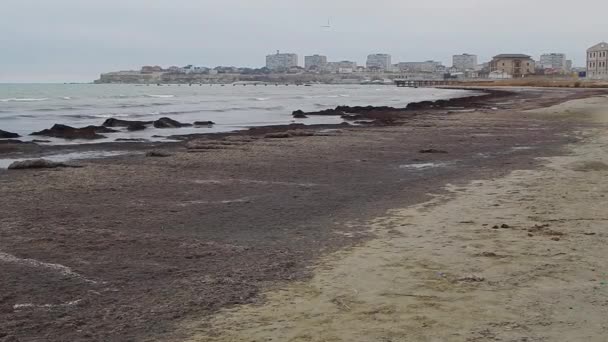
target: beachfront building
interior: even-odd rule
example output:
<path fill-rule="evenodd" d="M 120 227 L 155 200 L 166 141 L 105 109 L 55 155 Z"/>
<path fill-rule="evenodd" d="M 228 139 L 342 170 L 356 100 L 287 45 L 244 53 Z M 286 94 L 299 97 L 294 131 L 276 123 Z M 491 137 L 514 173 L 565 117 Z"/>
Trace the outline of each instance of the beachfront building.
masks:
<path fill-rule="evenodd" d="M 476 55 L 466 54 L 454 55 L 453 58 L 453 68 L 458 71 L 475 70 L 478 64 L 478 58 Z"/>
<path fill-rule="evenodd" d="M 592 47 L 587 50 L 587 78 L 591 79 L 602 80 L 608 80 L 608 43 L 602 42 Z"/>
<path fill-rule="evenodd" d="M 356 72 L 358 68 L 356 62 L 352 61 L 340 61 L 338 62 L 328 62 L 326 65 L 326 70 L 332 73 L 337 73 L 346 74 Z"/>
<path fill-rule="evenodd" d="M 434 73 L 440 71 L 442 71 L 446 68 L 440 62 L 429 60 L 430 61 L 418 62 L 401 62 L 397 64 L 397 68 L 402 72 L 411 72 L 415 73 L 417 72 L 430 73 Z"/>
<path fill-rule="evenodd" d="M 287 70 L 298 66 L 298 55 L 291 53 L 281 53 L 278 50 L 276 54 L 266 56 L 266 67 L 269 69 L 274 71 Z"/>
<path fill-rule="evenodd" d="M 545 70 L 545 73 L 565 73 L 568 71 L 568 67 L 566 55 L 562 53 L 549 53 L 545 54 L 542 54 L 540 58 L 539 65 L 541 69 Z"/>
<path fill-rule="evenodd" d="M 521 54 L 501 54 L 494 57 L 490 64 L 490 72 L 498 71 L 510 75 L 514 78 L 525 77 L 535 73 L 535 61 L 529 55 Z"/>
<path fill-rule="evenodd" d="M 369 69 L 375 69 L 381 71 L 391 71 L 392 67 L 391 59 L 391 55 L 387 54 L 372 54 L 367 57 L 366 67 Z"/>
<path fill-rule="evenodd" d="M 327 58 L 326 56 L 318 55 L 314 55 L 310 56 L 305 56 L 305 69 L 308 70 L 323 70 L 326 68 L 327 64 Z"/>

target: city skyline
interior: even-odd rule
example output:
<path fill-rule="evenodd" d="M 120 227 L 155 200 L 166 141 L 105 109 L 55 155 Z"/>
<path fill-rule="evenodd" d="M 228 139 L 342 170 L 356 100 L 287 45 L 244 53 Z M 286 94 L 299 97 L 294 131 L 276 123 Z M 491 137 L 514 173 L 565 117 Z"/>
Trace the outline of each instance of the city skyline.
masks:
<path fill-rule="evenodd" d="M 577 16 L 571 7 L 555 6 L 549 0 L 529 1 L 514 0 L 519 6 L 476 0 L 440 0 L 430 3 L 390 0 L 381 0 L 372 4 L 365 2 L 336 0 L 330 3 L 315 0 L 299 4 L 286 4 L 280 1 L 264 0 L 254 3 L 242 0 L 230 0 L 218 5 L 209 1 L 182 0 L 178 3 L 159 0 L 151 1 L 135 0 L 127 2 L 115 0 L 91 4 L 73 0 L 58 0 L 51 3 L 36 3 L 32 0 L 5 0 L 0 18 L 0 29 L 7 34 L 3 38 L 3 52 L 0 56 L 0 82 L 57 81 L 87 81 L 108 70 L 132 69 L 145 64 L 180 65 L 190 64 L 259 67 L 264 65 L 264 56 L 275 50 L 288 51 L 302 56 L 316 54 L 331 56 L 331 61 L 354 60 L 360 65 L 365 65 L 367 55 L 377 52 L 391 54 L 394 60 L 405 61 L 437 60 L 449 66 L 453 54 L 470 53 L 478 55 L 480 61 L 489 61 L 492 56 L 503 53 L 525 53 L 537 58 L 544 53 L 558 52 L 567 54 L 577 66 L 584 66 L 587 47 L 607 39 L 608 24 L 602 16 L 608 9 L 608 3 L 597 0 L 584 0 L 578 3 L 585 15 Z M 370 14 L 370 10 L 379 7 L 384 10 Z M 329 16 L 332 27 L 324 27 Z M 525 13 L 517 9 L 525 6 Z M 585 11 L 592 6 L 594 11 Z"/>

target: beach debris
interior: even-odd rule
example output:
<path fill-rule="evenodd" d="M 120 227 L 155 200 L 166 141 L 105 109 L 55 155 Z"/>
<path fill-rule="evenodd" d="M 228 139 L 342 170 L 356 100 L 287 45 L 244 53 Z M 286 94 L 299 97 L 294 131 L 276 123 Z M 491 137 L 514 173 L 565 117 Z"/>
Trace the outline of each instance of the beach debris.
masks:
<path fill-rule="evenodd" d="M 20 137 L 20 135 L 16 133 L 8 132 L 9 131 L 0 130 L 0 139 L 9 139 L 16 138 Z"/>
<path fill-rule="evenodd" d="M 292 113 L 292 116 L 297 119 L 303 119 L 308 118 L 304 111 L 300 110 L 297 110 Z"/>
<path fill-rule="evenodd" d="M 124 120 L 112 118 L 110 118 L 105 120 L 102 126 L 107 127 L 128 127 L 132 125 L 150 125 L 154 122 L 152 121 L 144 121 Z"/>
<path fill-rule="evenodd" d="M 150 151 L 146 153 L 146 157 L 170 157 L 171 155 L 172 154 L 163 151 L 153 150 L 155 151 Z"/>
<path fill-rule="evenodd" d="M 211 126 L 215 125 L 215 122 L 211 121 L 195 121 L 194 124 L 195 127 L 207 126 Z"/>
<path fill-rule="evenodd" d="M 31 133 L 32 136 L 44 136 L 67 139 L 69 140 L 80 139 L 92 140 L 97 139 L 102 139 L 106 137 L 98 133 L 113 133 L 118 131 L 102 126 L 89 126 L 81 128 L 77 128 L 65 125 L 59 124 L 55 124 L 49 129 L 45 129 L 41 131 Z"/>
<path fill-rule="evenodd" d="M 464 282 L 475 283 L 484 282 L 485 280 L 485 278 L 480 276 L 474 275 L 467 275 L 469 276 L 462 277 L 457 280 L 460 282 Z"/>
<path fill-rule="evenodd" d="M 292 136 L 287 132 L 279 132 L 275 133 L 269 133 L 265 135 L 265 138 L 274 139 L 290 138 Z"/>
<path fill-rule="evenodd" d="M 423 149 L 419 151 L 419 153 L 424 154 L 445 154 L 449 153 L 446 151 L 432 148 L 430 149 Z"/>
<path fill-rule="evenodd" d="M 44 159 L 33 159 L 31 160 L 16 161 L 9 165 L 8 168 L 10 170 L 33 169 L 56 168 L 64 168 L 69 167 L 76 168 L 82 166 L 69 165 L 64 163 L 54 162 Z"/>
<path fill-rule="evenodd" d="M 182 123 L 167 117 L 163 117 L 153 122 L 153 126 L 156 128 L 162 129 L 169 128 L 174 128 L 189 127 L 193 126 L 192 124 Z"/>

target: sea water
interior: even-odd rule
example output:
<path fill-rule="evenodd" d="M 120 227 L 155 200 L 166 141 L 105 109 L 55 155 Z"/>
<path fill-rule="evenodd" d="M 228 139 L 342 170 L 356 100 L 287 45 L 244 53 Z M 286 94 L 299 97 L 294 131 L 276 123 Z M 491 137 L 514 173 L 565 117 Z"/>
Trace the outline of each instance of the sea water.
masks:
<path fill-rule="evenodd" d="M 52 144 L 63 144 L 86 143 L 80 140 L 72 141 L 28 135 L 33 132 L 48 128 L 57 123 L 77 127 L 92 125 L 100 125 L 108 118 L 149 121 L 167 117 L 186 123 L 197 121 L 214 121 L 216 126 L 197 128 L 161 129 L 150 128 L 143 131 L 104 134 L 107 138 L 92 142 L 107 142 L 119 139 L 145 139 L 153 141 L 162 140 L 171 135 L 180 134 L 223 132 L 245 129 L 249 127 L 295 123 L 314 124 L 334 124 L 342 122 L 341 118 L 334 116 L 312 116 L 307 119 L 294 119 L 291 114 L 295 110 L 316 111 L 335 107 L 339 105 L 358 106 L 383 106 L 404 107 L 411 102 L 469 96 L 470 91 L 427 88 L 399 88 L 394 86 L 342 85 L 285 86 L 199 85 L 148 85 L 44 84 L 0 84 L 0 129 L 20 134 L 25 141 L 36 139 L 50 140 Z"/>

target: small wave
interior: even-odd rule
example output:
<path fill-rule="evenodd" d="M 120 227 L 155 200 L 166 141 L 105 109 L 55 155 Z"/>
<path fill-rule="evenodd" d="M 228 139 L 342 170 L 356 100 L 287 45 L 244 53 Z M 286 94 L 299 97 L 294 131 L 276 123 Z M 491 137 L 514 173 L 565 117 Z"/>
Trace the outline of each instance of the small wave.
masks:
<path fill-rule="evenodd" d="M 61 97 L 61 99 L 66 100 L 70 100 L 73 98 L 69 97 L 65 96 L 67 97 Z"/>
<path fill-rule="evenodd" d="M 176 96 L 174 95 L 157 95 L 147 94 L 144 96 L 154 98 L 173 98 Z"/>
<path fill-rule="evenodd" d="M 347 94 L 342 94 L 338 96 L 341 97 L 346 97 L 346 98 L 351 96 Z"/>
<path fill-rule="evenodd" d="M 98 116 L 94 115 L 75 114 L 74 114 L 70 114 L 66 115 L 61 115 L 61 117 L 73 118 L 76 119 L 95 119 L 99 118 Z"/>
<path fill-rule="evenodd" d="M 7 98 L 5 99 L 0 99 L 0 102 L 31 102 L 44 101 L 49 99 L 47 98 Z"/>
<path fill-rule="evenodd" d="M 257 101 L 266 101 L 270 99 L 271 98 L 267 98 L 261 97 L 259 98 L 253 98 Z"/>

